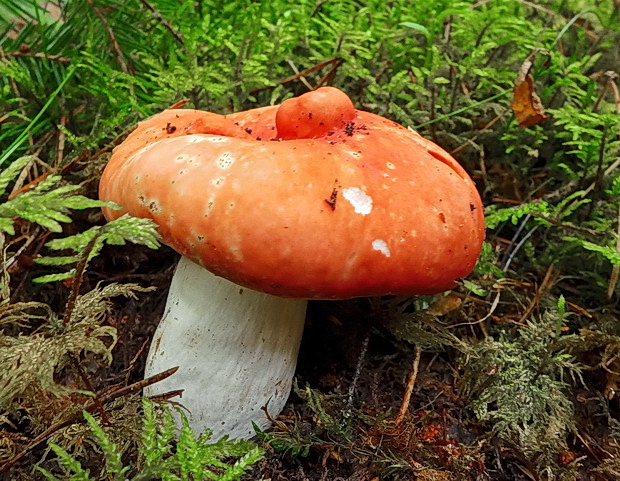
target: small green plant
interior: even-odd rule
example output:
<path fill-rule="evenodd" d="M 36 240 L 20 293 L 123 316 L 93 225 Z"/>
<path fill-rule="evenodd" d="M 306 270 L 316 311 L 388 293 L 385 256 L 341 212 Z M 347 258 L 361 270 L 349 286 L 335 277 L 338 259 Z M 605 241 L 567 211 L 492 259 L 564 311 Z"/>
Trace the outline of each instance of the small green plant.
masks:
<path fill-rule="evenodd" d="M 520 329 L 515 333 L 505 333 L 496 338 L 489 337 L 469 347 L 462 357 L 463 373 L 461 380 L 463 392 L 476 416 L 491 427 L 491 434 L 508 443 L 517 443 L 520 450 L 535 460 L 539 466 L 554 466 L 557 454 L 566 447 L 566 436 L 575 429 L 573 404 L 568 393 L 571 382 L 580 379 L 581 368 L 572 356 L 564 350 L 564 344 L 559 342 L 564 321 L 564 298 L 559 298 L 556 309 L 546 311 L 541 319 L 529 321 L 526 327 Z"/>
<path fill-rule="evenodd" d="M 138 444 L 137 465 L 125 465 L 122 460 L 122 452 L 106 433 L 105 429 L 88 412 L 84 412 L 84 416 L 97 445 L 103 456 L 105 463 L 100 472 L 94 473 L 83 467 L 79 460 L 57 444 L 50 443 L 49 447 L 57 455 L 62 474 L 62 478 L 41 467 L 36 468 L 49 480 L 58 481 L 62 479 L 69 479 L 77 481 L 95 481 L 99 479 L 113 479 L 118 481 L 175 480 L 196 480 L 231 481 L 237 480 L 262 458 L 264 453 L 260 447 L 248 441 L 240 440 L 230 440 L 225 437 L 215 442 L 210 442 L 210 433 L 206 431 L 197 437 L 191 429 L 184 413 L 179 409 L 182 425 L 176 441 L 177 427 L 169 408 L 155 405 L 147 399 L 143 399 L 143 423 L 142 436 Z"/>

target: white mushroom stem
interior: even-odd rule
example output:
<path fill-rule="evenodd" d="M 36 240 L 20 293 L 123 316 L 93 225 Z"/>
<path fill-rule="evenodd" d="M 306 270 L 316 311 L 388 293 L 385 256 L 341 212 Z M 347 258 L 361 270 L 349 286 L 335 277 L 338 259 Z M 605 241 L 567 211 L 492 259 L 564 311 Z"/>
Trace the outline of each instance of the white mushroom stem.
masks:
<path fill-rule="evenodd" d="M 283 408 L 290 391 L 303 330 L 307 300 L 281 298 L 244 288 L 211 273 L 183 256 L 178 265 L 171 284 L 164 315 L 155 333 L 147 359 L 145 376 L 151 376 L 178 365 L 180 369 L 172 376 L 145 389 L 145 395 L 150 396 L 178 389 L 184 389 L 180 403 L 187 408 L 190 425 L 198 434 L 208 428 L 212 430 L 214 440 L 226 435 L 236 438 L 248 438 L 254 435 L 252 422 L 265 429 L 270 424 L 262 408 L 266 406 L 271 417 L 277 415 Z"/>

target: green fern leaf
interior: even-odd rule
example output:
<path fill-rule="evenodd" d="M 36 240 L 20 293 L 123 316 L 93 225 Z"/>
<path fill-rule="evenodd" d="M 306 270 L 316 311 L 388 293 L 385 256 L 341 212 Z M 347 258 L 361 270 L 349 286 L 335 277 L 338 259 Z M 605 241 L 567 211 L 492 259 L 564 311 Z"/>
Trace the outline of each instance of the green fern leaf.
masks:
<path fill-rule="evenodd" d="M 579 245 L 583 248 L 590 251 L 596 252 L 600 254 L 606 259 L 614 265 L 620 266 L 620 253 L 614 248 L 607 246 L 598 245 L 588 241 L 574 237 L 564 237 L 564 240 L 569 241 L 575 243 Z"/>
<path fill-rule="evenodd" d="M 95 478 L 91 478 L 89 471 L 84 469 L 78 460 L 77 460 L 61 447 L 51 442 L 49 445 L 51 449 L 56 455 L 58 458 L 59 464 L 65 469 L 67 473 L 72 473 L 69 478 L 63 478 L 72 481 L 95 481 Z M 62 480 L 40 467 L 36 467 L 47 479 L 57 481 Z"/>
<path fill-rule="evenodd" d="M 11 163 L 11 164 L 0 172 L 0 195 L 4 194 L 9 183 L 13 181 L 22 170 L 34 157 L 28 156 L 24 156 Z"/>
<path fill-rule="evenodd" d="M 10 234 L 14 234 L 14 227 L 8 225 L 12 218 L 18 217 L 40 225 L 53 232 L 59 232 L 63 229 L 59 223 L 68 223 L 72 219 L 67 215 L 71 209 L 82 209 L 107 206 L 107 202 L 90 199 L 80 195 L 71 195 L 79 186 L 72 185 L 58 186 L 61 180 L 60 176 L 52 175 L 40 182 L 35 188 L 1 204 L 0 205 L 0 219 L 5 219 L 0 227 Z"/>
<path fill-rule="evenodd" d="M 121 455 L 115 443 L 112 442 L 101 427 L 88 412 L 84 412 L 83 415 L 95 437 L 105 456 L 106 462 L 106 466 L 108 473 L 113 474 L 115 481 L 125 481 L 125 475 L 131 467 L 127 466 L 124 467 L 121 459 Z"/>
<path fill-rule="evenodd" d="M 105 244 L 118 245 L 123 245 L 129 242 L 144 245 L 150 248 L 155 249 L 159 247 L 159 241 L 160 237 L 156 230 L 156 224 L 149 219 L 137 218 L 125 215 L 102 226 L 96 226 L 86 231 L 71 236 L 53 240 L 47 243 L 46 247 L 55 250 L 73 250 L 76 254 L 75 256 L 43 257 L 35 261 L 39 264 L 53 266 L 67 265 L 78 261 L 82 256 L 85 249 L 92 243 L 88 258 L 90 260 L 97 256 Z M 66 273 L 46 275 L 35 278 L 33 282 L 42 283 L 65 279 L 71 276 Z"/>

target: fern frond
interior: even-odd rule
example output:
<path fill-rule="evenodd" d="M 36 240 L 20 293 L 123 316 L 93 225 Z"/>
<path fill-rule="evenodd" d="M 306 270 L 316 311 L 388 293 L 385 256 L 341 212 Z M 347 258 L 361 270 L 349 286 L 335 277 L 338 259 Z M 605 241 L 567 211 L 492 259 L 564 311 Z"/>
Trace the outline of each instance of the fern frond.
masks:
<path fill-rule="evenodd" d="M 70 264 L 79 260 L 87 246 L 92 246 L 87 258 L 90 260 L 97 256 L 105 244 L 118 245 L 124 245 L 128 242 L 144 245 L 150 248 L 155 249 L 159 247 L 159 241 L 160 237 L 156 230 L 156 224 L 149 219 L 138 218 L 125 215 L 102 226 L 96 226 L 75 235 L 53 240 L 47 243 L 47 247 L 53 250 L 71 250 L 75 252 L 75 256 L 45 257 L 40 258 L 35 261 L 43 265 L 58 266 Z M 33 282 L 43 283 L 71 277 L 71 271 L 65 273 L 45 275 L 34 279 Z M 106 202 L 107 207 L 111 205 Z"/>
<path fill-rule="evenodd" d="M 0 172 L 0 195 L 3 195 L 9 183 L 15 180 L 18 175 L 27 164 L 32 161 L 33 157 L 31 156 L 24 156 L 19 158 L 13 162 L 7 167 Z"/>
<path fill-rule="evenodd" d="M 12 235 L 16 234 L 11 219 L 18 217 L 40 225 L 53 232 L 60 232 L 62 228 L 60 223 L 68 223 L 72 219 L 68 216 L 69 210 L 78 210 L 96 207 L 108 206 L 107 202 L 90 199 L 80 195 L 74 195 L 74 192 L 81 187 L 73 185 L 59 186 L 61 180 L 60 176 L 53 175 L 48 177 L 38 184 L 34 189 L 16 196 L 12 199 L 0 204 L 0 229 Z M 16 162 L 21 166 L 24 161 L 20 159 L 11 165 L 9 175 L 15 174 L 16 170 L 13 166 Z"/>
<path fill-rule="evenodd" d="M 71 481 L 95 481 L 95 478 L 91 477 L 89 471 L 83 468 L 80 462 L 64 449 L 54 443 L 50 443 L 49 446 L 57 457 L 59 463 L 63 468 L 67 474 L 71 473 L 70 477 L 58 478 L 48 471 L 40 467 L 35 468 L 44 475 L 48 480 L 55 481 L 61 481 L 61 479 L 68 479 Z"/>
<path fill-rule="evenodd" d="M 113 476 L 116 481 L 126 481 L 125 473 L 129 472 L 130 466 L 123 466 L 121 455 L 117 447 L 106 434 L 103 429 L 88 412 L 84 412 L 83 415 L 104 454 L 106 462 L 106 468 L 109 474 Z"/>
<path fill-rule="evenodd" d="M 564 237 L 563 239 L 567 241 L 572 242 L 578 245 L 587 250 L 599 253 L 600 254 L 611 263 L 616 266 L 620 266 L 620 253 L 613 247 L 600 245 L 581 239 L 574 237 Z"/>

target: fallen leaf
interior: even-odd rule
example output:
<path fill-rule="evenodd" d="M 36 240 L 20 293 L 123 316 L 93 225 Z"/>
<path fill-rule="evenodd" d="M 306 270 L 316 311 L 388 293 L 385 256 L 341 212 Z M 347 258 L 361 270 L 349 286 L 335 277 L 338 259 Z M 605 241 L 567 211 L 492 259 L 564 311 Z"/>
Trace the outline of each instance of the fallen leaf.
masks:
<path fill-rule="evenodd" d="M 426 311 L 430 314 L 438 316 L 442 316 L 458 308 L 463 300 L 454 293 L 450 293 L 440 297 L 431 305 L 430 305 Z"/>
<path fill-rule="evenodd" d="M 542 49 L 537 49 L 524 61 L 517 75 L 513 92 L 513 99 L 511 107 L 520 128 L 526 128 L 538 124 L 547 118 L 539 96 L 535 93 L 533 82 L 533 77 L 529 74 L 535 57 Z"/>

